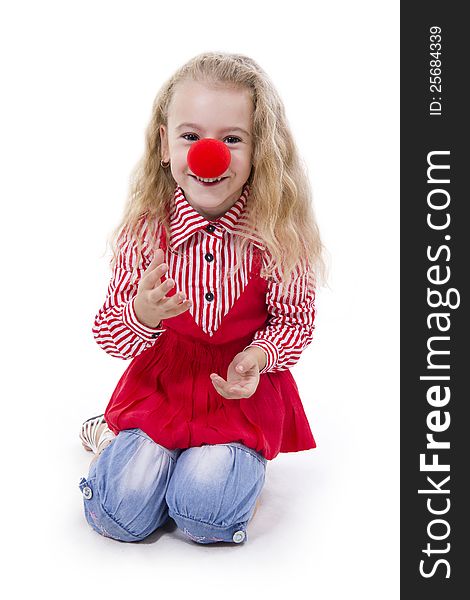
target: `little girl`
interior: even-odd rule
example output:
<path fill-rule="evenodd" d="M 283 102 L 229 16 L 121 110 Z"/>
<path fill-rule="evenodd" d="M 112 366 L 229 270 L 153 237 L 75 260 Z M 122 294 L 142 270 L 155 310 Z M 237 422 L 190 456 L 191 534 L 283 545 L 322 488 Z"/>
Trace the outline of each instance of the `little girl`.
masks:
<path fill-rule="evenodd" d="M 111 356 L 132 360 L 113 392 L 104 414 L 84 422 L 80 436 L 86 449 L 95 452 L 88 477 L 80 480 L 86 520 L 97 533 L 122 541 L 141 541 L 171 518 L 190 539 L 200 543 L 243 542 L 265 479 L 266 464 L 281 452 L 295 452 L 316 447 L 291 369 L 313 337 L 315 288 L 324 277 L 323 249 L 313 211 L 308 180 L 300 162 L 282 103 L 267 75 L 253 60 L 243 55 L 211 52 L 199 55 L 179 69 L 162 87 L 154 103 L 151 122 L 147 130 L 145 155 L 134 174 L 131 193 L 122 221 L 114 232 L 113 271 L 105 302 L 94 319 L 93 334 L 98 344 Z M 230 165 L 218 178 L 202 179 L 189 168 L 187 157 L 190 147 L 206 137 L 224 143 L 230 152 Z"/>

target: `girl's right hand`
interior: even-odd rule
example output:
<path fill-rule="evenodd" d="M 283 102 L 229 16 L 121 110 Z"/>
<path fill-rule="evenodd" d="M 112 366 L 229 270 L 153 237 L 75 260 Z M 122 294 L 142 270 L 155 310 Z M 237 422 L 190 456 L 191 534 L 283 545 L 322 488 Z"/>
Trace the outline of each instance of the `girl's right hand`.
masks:
<path fill-rule="evenodd" d="M 185 296 L 184 292 L 177 293 L 169 298 L 164 295 L 174 286 L 174 280 L 169 279 L 162 283 L 161 278 L 167 270 L 167 265 L 163 263 L 164 254 L 162 249 L 157 249 L 154 257 L 142 276 L 138 286 L 138 291 L 134 301 L 134 311 L 138 320 L 144 325 L 151 328 L 155 328 L 160 324 L 161 320 L 170 318 L 182 313 L 190 308 L 191 304 L 190 300 L 185 300 Z"/>

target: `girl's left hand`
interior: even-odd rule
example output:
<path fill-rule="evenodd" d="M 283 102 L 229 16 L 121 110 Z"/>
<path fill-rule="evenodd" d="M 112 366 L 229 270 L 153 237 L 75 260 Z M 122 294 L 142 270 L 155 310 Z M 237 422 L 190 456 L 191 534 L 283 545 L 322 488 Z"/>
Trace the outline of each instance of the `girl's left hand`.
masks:
<path fill-rule="evenodd" d="M 227 381 L 217 374 L 213 372 L 210 376 L 213 384 L 218 393 L 224 397 L 234 399 L 250 397 L 256 390 L 260 379 L 259 367 L 259 363 L 255 355 L 251 352 L 247 351 L 243 351 L 236 355 L 228 367 L 227 374 Z"/>

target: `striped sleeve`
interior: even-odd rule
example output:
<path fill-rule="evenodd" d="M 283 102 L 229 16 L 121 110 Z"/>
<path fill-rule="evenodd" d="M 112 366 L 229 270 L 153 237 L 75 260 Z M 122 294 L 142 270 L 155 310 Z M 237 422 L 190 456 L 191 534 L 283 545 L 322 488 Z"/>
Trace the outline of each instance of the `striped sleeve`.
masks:
<path fill-rule="evenodd" d="M 116 260 L 104 303 L 95 316 L 92 332 L 96 342 L 103 350 L 112 356 L 124 359 L 134 358 L 153 345 L 165 329 L 148 327 L 139 322 L 134 311 L 134 302 L 140 279 L 151 261 L 148 251 L 148 246 L 144 243 L 143 249 L 138 257 L 137 252 L 137 243 L 124 232 L 120 237 L 118 244 L 118 256 Z M 131 278 L 133 265 L 137 265 L 136 274 Z"/>
<path fill-rule="evenodd" d="M 292 367 L 297 363 L 303 350 L 311 343 L 313 336 L 315 313 L 315 295 L 314 278 L 309 266 L 302 268 L 298 267 L 291 279 L 287 290 L 281 291 L 280 285 L 273 280 L 269 280 L 266 298 L 269 316 L 266 326 L 256 332 L 251 343 L 245 349 L 251 346 L 261 347 L 266 353 L 267 357 L 266 365 L 259 373 L 282 371 Z"/>

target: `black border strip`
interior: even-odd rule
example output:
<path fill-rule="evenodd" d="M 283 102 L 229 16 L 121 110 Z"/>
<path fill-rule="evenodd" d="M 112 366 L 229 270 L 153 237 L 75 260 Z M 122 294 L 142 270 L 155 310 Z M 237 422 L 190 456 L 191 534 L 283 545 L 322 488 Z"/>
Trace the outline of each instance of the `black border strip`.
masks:
<path fill-rule="evenodd" d="M 401 488 L 400 492 L 401 530 L 401 597 L 405 599 L 461 598 L 468 594 L 467 576 L 470 572 L 466 535 L 470 499 L 464 491 L 470 472 L 468 465 L 470 440 L 468 410 L 470 400 L 466 379 L 470 371 L 470 356 L 466 344 L 468 329 L 468 281 L 470 274 L 470 228 L 466 215 L 470 206 L 470 195 L 466 187 L 470 164 L 464 136 L 470 131 L 468 116 L 470 104 L 464 92 L 468 69 L 469 26 L 463 15 L 464 2 L 401 2 L 401 99 L 401 248 L 400 255 L 401 277 Z M 438 57 L 430 55 L 440 50 Z"/>

